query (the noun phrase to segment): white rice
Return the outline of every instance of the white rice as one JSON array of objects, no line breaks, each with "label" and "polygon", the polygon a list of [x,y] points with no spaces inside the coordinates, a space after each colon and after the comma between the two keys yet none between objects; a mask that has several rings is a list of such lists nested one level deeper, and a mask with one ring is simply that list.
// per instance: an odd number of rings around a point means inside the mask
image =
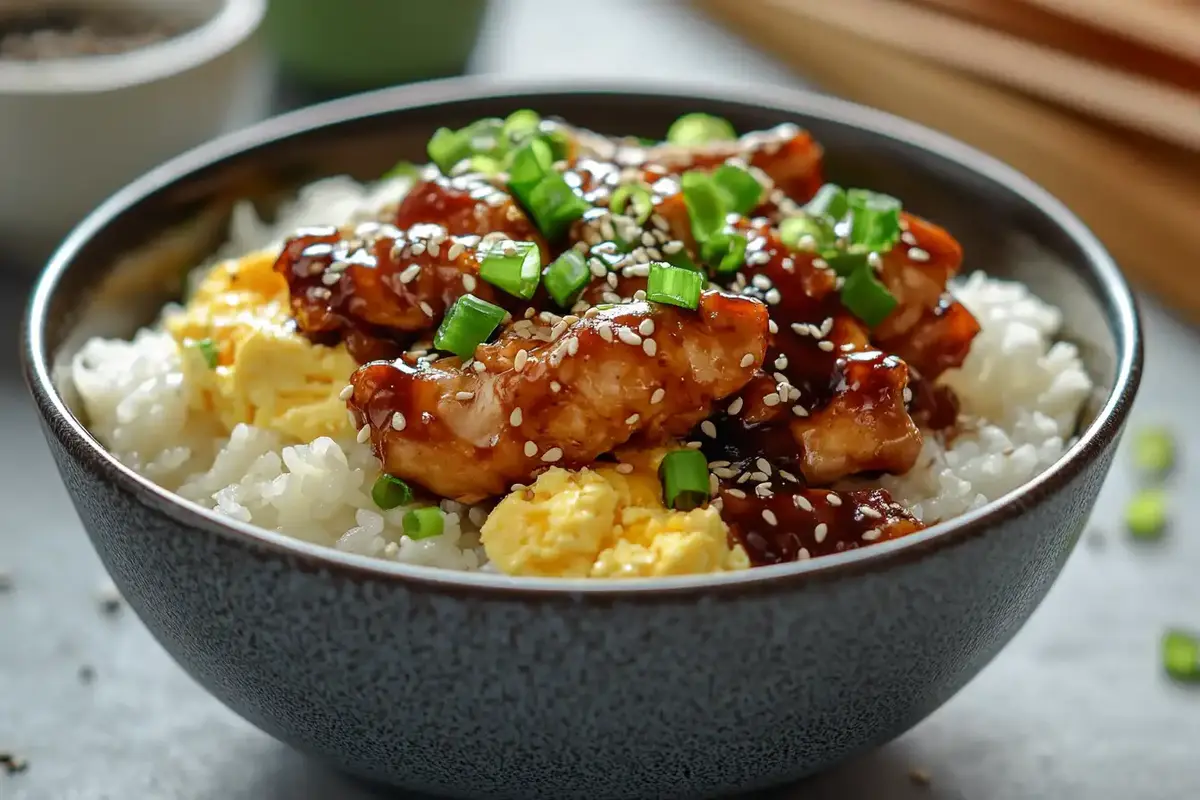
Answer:
[{"label": "white rice", "polygon": [[[487,569],[477,533],[483,511],[443,500],[446,522],[444,535],[415,542],[401,532],[405,506],[382,513],[370,499],[370,489],[380,471],[368,445],[322,437],[310,443],[285,442],[277,433],[241,424],[226,437],[215,421],[190,414],[178,349],[171,336],[157,327],[140,331],[132,341],[94,339],[82,347],[70,373],[84,404],[90,431],[123,463],[183,497],[231,518],[346,551],[449,569]],[[946,444],[938,435],[928,435],[918,465],[906,475],[883,477],[879,483],[927,523],[950,518],[1016,488],[1059,458],[1074,431],[1080,407],[1093,387],[1072,344],[1054,341],[1061,322],[1059,311],[1035,297],[1022,284],[1000,281],[976,273],[952,289],[977,318],[983,326],[963,367],[944,376],[960,399],[965,431]],[[260,219],[248,202],[235,211],[228,244],[217,257],[231,257],[266,247],[278,247],[297,227],[346,223],[377,217],[382,207],[401,198],[408,185],[402,180],[364,186],[344,176],[310,184],[272,225]]]}]

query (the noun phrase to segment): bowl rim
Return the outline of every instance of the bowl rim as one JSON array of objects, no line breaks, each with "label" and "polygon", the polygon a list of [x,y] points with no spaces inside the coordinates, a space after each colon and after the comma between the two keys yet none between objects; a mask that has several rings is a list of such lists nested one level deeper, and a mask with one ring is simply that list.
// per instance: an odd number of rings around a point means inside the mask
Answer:
[{"label": "bowl rim", "polygon": [[0,95],[49,97],[114,91],[156,82],[194,69],[222,57],[254,34],[266,16],[267,0],[215,0],[215,9],[198,24],[180,34],[122,53],[26,62],[0,59]]},{"label": "bowl rim", "polygon": [[[660,81],[578,80],[554,81],[471,76],[431,81],[354,95],[277,116],[204,144],[159,166],[117,192],[82,221],[60,245],[36,283],[22,327],[22,369],[47,428],[73,456],[87,462],[86,470],[118,485],[186,527],[201,529],[263,552],[283,556],[310,569],[334,571],[357,580],[398,581],[441,592],[600,598],[711,593],[725,590],[743,593],[785,582],[840,578],[912,560],[982,535],[1040,503],[1071,481],[1119,434],[1140,381],[1144,352],[1136,301],[1115,262],[1083,222],[1038,184],[1000,161],[946,135],[879,110],[802,89],[725,84],[717,86]],[[900,539],[811,560],[724,573],[611,580],[506,576],[498,573],[458,571],[408,564],[348,553],[233,520],[177,496],[130,469],[108,452],[70,411],[54,385],[44,335],[48,308],[60,279],[82,247],[116,217],[148,195],[247,149],[274,144],[293,135],[396,112],[473,100],[519,96],[530,100],[539,93],[658,97],[703,103],[730,103],[825,119],[909,145],[968,169],[1022,197],[1057,225],[1083,253],[1101,296],[1113,310],[1113,321],[1106,325],[1118,340],[1117,362],[1112,387],[1097,415],[1059,459],[1028,482],[981,507]]]}]

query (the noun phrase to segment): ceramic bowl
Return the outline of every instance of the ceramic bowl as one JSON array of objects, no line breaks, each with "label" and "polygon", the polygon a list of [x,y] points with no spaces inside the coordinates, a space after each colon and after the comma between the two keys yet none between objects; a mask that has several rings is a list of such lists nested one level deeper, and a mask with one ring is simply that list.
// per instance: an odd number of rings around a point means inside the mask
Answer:
[{"label": "ceramic bowl", "polygon": [[[818,95],[786,90],[682,91],[668,87],[517,85],[462,79],[364,95],[295,113],[210,144],[154,170],[94,211],[57,252],[35,291],[24,333],[25,369],[51,449],[91,539],[130,605],[179,664],[221,701],[267,732],[353,774],[418,791],[468,798],[701,798],[792,781],[888,741],[944,703],[998,653],[1044,597],[1076,543],[1106,475],[1140,376],[1141,348],[1135,305],[1121,275],[1099,243],[1067,209],[1023,176],[964,145],[897,118]],[[170,495],[118,463],[88,434],[71,391],[55,388],[55,370],[89,335],[128,336],[174,294],[181,274],[220,241],[234,197],[270,200],[301,181],[338,172],[371,179],[400,158],[419,158],[434,128],[528,107],[603,131],[659,136],[678,114],[700,109],[725,116],[742,130],[793,121],[809,128],[827,149],[830,179],[885,190],[953,231],[966,246],[967,266],[1022,280],[1065,311],[1066,337],[1075,342],[1099,388],[1070,452],[1028,485],[980,509],[907,538],[817,560],[716,576],[593,582],[440,572],[343,554],[230,521]]]},{"label": "ceramic bowl", "polygon": [[[104,198],[155,165],[231,129],[261,119],[267,105],[269,79],[256,60],[251,38],[265,13],[266,0],[190,0],[186,3],[151,0],[75,0],[60,4],[71,8],[127,9],[146,13],[189,28],[180,35],[122,54],[37,61],[0,60],[0,235],[5,243],[5,264],[39,269],[62,237]],[[47,7],[47,0],[4,0],[0,15]]]}]

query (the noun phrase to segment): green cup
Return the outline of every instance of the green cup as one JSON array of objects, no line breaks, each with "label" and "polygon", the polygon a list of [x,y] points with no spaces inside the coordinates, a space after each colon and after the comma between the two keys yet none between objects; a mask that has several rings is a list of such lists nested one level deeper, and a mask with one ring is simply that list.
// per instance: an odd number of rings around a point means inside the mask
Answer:
[{"label": "green cup", "polygon": [[270,0],[263,26],[263,35],[287,75],[318,87],[341,91],[356,91],[461,73],[476,43],[488,0]]}]

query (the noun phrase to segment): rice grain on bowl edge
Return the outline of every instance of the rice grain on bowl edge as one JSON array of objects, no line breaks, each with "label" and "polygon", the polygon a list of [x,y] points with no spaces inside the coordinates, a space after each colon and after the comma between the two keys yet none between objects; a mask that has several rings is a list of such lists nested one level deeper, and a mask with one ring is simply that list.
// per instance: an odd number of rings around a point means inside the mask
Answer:
[{"label": "rice grain on bowl edge", "polygon": [[[71,374],[86,411],[90,430],[123,463],[181,496],[231,518],[346,551],[445,569],[490,569],[479,536],[488,508],[443,500],[444,529],[441,535],[417,540],[405,535],[402,521],[409,505],[381,511],[370,495],[381,468],[370,446],[350,436],[297,442],[278,432],[239,422],[227,436],[220,421],[189,403],[185,354],[161,324],[138,332],[132,341],[92,339],[75,357]],[[961,407],[953,437],[927,433],[917,465],[903,475],[885,475],[874,482],[926,524],[951,518],[1019,487],[1061,456],[1074,433],[1080,408],[1093,387],[1073,345],[1055,340],[1062,320],[1059,312],[1018,283],[995,280],[978,271],[950,286],[952,291],[982,325],[965,362],[939,379],[954,390]],[[275,254],[298,228],[349,223],[377,218],[381,209],[400,200],[411,183],[404,177],[366,186],[339,176],[310,184],[272,225],[261,221],[249,203],[238,206],[231,225],[230,240],[218,258],[232,258],[260,250]],[[211,265],[196,270],[197,282]]]}]

